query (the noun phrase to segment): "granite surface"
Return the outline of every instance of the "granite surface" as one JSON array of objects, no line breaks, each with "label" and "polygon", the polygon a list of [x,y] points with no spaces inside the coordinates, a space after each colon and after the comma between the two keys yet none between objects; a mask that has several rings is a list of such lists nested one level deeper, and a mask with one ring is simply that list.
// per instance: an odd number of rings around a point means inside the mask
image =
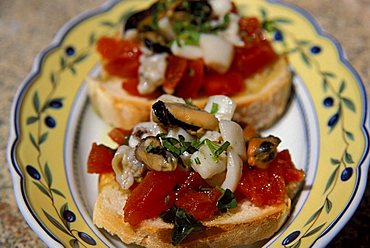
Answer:
[{"label": "granite surface", "polygon": [[[18,87],[30,71],[35,56],[42,50],[46,48],[62,25],[85,10],[95,8],[104,3],[104,0],[12,0],[0,0],[0,133],[0,247],[42,247],[46,246],[29,227],[23,218],[16,205],[12,188],[12,182],[6,159],[6,149],[9,126],[9,114],[12,101]],[[365,85],[368,96],[370,88],[370,72],[369,68],[370,62],[370,0],[313,0],[309,1],[299,0],[290,0],[286,2],[294,3],[310,12],[326,31],[337,39],[342,45],[350,62],[360,75]],[[369,247],[370,241],[370,184],[368,183],[364,197],[358,209],[349,222],[328,247]]]}]

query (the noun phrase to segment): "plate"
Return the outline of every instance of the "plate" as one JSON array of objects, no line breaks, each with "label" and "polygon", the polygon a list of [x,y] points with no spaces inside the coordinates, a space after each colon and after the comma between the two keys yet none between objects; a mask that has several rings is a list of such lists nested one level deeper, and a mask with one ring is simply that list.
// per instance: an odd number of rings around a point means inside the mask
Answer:
[{"label": "plate", "polygon": [[[130,13],[148,6],[151,2],[136,0],[132,1],[113,1],[93,11],[84,14],[64,26],[50,46],[36,58],[32,72],[19,89],[13,103],[8,151],[8,159],[18,206],[30,226],[48,246],[101,247],[124,246],[121,242],[95,227],[92,222],[92,211],[97,192],[97,177],[86,173],[86,160],[92,142],[110,143],[105,133],[110,129],[94,113],[87,96],[86,77],[96,72],[99,57],[93,49],[98,38],[105,35],[111,36],[119,32],[123,21]],[[294,92],[292,100],[283,118],[265,133],[280,136],[283,141],[281,147],[290,149],[294,163],[306,171],[305,186],[296,201],[291,217],[276,235],[264,243],[268,247],[297,247],[324,246],[334,237],[350,218],[361,200],[366,184],[369,161],[368,106],[364,87],[358,75],[346,59],[340,45],[320,28],[316,21],[307,13],[293,5],[278,1],[240,0],[237,3],[242,14],[260,17],[276,49],[288,54],[294,76]]]}]

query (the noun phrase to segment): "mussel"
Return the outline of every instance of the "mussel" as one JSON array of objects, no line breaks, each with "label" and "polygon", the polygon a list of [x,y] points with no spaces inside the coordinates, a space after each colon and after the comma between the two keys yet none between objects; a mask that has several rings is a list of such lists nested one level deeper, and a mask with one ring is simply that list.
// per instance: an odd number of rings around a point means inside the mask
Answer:
[{"label": "mussel", "polygon": [[255,166],[260,168],[264,168],[268,167],[269,163],[274,159],[277,153],[277,147],[281,141],[279,138],[271,135],[267,137],[259,137],[250,139],[248,143],[247,154],[248,160],[248,164],[252,166]]},{"label": "mussel", "polygon": [[178,161],[176,157],[162,146],[159,138],[152,136],[146,138],[136,147],[135,151],[135,155],[138,160],[144,164],[145,164],[148,169],[156,171],[174,171],[177,167]]},{"label": "mussel", "polygon": [[167,127],[174,127],[176,126],[181,127],[187,130],[197,131],[198,129],[202,128],[206,130],[213,130],[217,131],[219,126],[219,122],[215,116],[203,110],[191,105],[186,104],[169,102],[158,101],[152,105],[153,115],[153,121],[158,122]]}]

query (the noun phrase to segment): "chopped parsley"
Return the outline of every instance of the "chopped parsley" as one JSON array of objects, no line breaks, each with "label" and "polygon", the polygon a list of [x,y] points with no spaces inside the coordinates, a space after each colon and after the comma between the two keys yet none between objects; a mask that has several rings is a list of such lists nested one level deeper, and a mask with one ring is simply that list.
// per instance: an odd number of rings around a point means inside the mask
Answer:
[{"label": "chopped parsley", "polygon": [[213,102],[212,105],[210,114],[211,113],[212,114],[216,114],[217,113],[219,109],[219,105],[218,104]]},{"label": "chopped parsley", "polygon": [[210,141],[212,140],[206,139],[205,138],[205,142],[207,146],[208,146],[211,151],[213,155],[212,159],[215,161],[217,161],[218,157],[229,147],[230,143],[231,142],[226,141],[221,145],[220,145],[215,142]]}]

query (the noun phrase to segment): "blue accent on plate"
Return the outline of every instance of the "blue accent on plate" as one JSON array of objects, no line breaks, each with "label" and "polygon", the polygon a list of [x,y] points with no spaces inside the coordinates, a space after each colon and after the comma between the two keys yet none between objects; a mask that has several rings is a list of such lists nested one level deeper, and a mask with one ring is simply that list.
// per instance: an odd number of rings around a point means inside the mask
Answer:
[{"label": "blue accent on plate", "polygon": [[295,240],[301,233],[300,231],[295,231],[291,233],[282,241],[282,245],[284,245],[284,246],[289,244]]},{"label": "blue accent on plate", "polygon": [[75,48],[71,46],[70,46],[66,48],[65,51],[66,55],[69,56],[73,56],[75,53]]},{"label": "blue accent on plate", "polygon": [[83,232],[78,232],[78,236],[85,242],[90,245],[96,246],[94,245],[96,245],[96,241],[89,235]]},{"label": "blue accent on plate", "polygon": [[332,127],[338,122],[339,118],[339,113],[335,113],[329,120],[327,124],[329,127]]},{"label": "blue accent on plate", "polygon": [[63,213],[63,218],[68,222],[73,222],[77,219],[76,218],[75,214],[71,211],[69,210],[65,210]]},{"label": "blue accent on plate", "polygon": [[61,99],[55,99],[49,102],[49,107],[55,109],[59,109],[63,107],[63,103]]},{"label": "blue accent on plate", "polygon": [[34,179],[36,180],[40,180],[41,178],[41,176],[37,169],[36,169],[31,165],[27,165],[26,168],[27,173]]},{"label": "blue accent on plate", "polygon": [[323,101],[323,105],[326,107],[332,107],[334,104],[334,98],[332,97],[326,97]]},{"label": "blue accent on plate", "polygon": [[313,46],[310,48],[310,52],[313,54],[317,54],[321,53],[322,50],[320,46]]},{"label": "blue accent on plate", "polygon": [[55,128],[56,126],[56,120],[51,116],[47,116],[44,121],[46,126],[50,128]]},{"label": "blue accent on plate", "polygon": [[277,30],[274,35],[274,40],[277,41],[282,41],[283,39],[283,35],[281,31],[279,30]]},{"label": "blue accent on plate", "polygon": [[341,174],[341,179],[342,181],[346,181],[350,179],[353,173],[353,168],[349,167],[348,167],[344,169]]}]

